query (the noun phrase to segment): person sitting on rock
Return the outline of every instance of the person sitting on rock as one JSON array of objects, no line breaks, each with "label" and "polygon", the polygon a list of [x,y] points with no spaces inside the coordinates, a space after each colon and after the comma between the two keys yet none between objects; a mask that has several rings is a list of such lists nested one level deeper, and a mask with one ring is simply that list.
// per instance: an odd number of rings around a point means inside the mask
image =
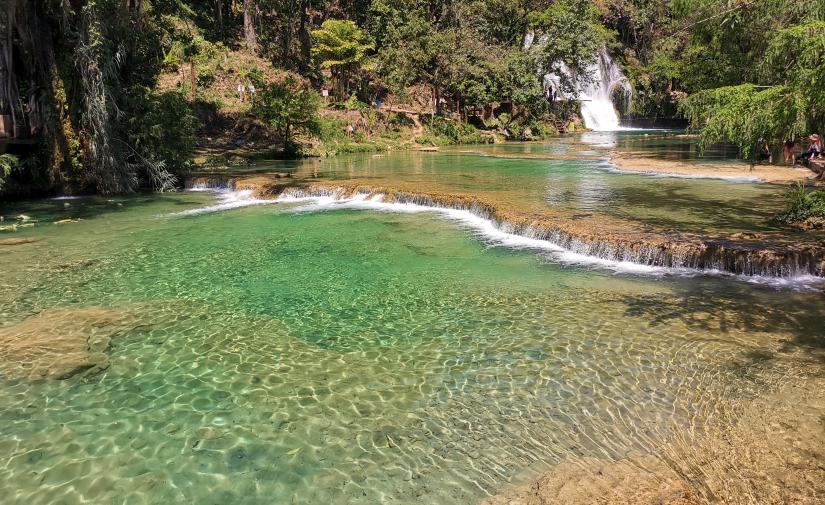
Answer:
[{"label": "person sitting on rock", "polygon": [[811,159],[815,159],[822,156],[822,147],[819,135],[817,134],[812,134],[809,138],[811,143],[807,151],[803,153],[800,157],[803,163],[808,163]]}]

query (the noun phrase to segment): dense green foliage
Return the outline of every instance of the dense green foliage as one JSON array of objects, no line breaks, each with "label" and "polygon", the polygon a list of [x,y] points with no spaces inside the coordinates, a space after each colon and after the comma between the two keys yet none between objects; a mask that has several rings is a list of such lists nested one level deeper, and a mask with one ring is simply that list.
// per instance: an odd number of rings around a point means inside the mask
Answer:
[{"label": "dense green foliage", "polygon": [[738,145],[745,156],[749,156],[759,139],[778,140],[798,138],[825,125],[825,22],[813,22],[776,30],[770,36],[764,57],[753,77],[761,85],[751,84],[729,85],[697,92],[682,102],[681,109],[693,122],[694,126],[702,128],[703,142],[729,141]]},{"label": "dense green foliage", "polygon": [[456,123],[448,121],[441,117],[436,116],[427,120],[428,133],[418,139],[419,143],[433,145],[475,144],[489,143],[494,139],[484,135],[471,125],[464,123]]},{"label": "dense green foliage", "polygon": [[195,131],[197,127],[197,119],[193,113],[189,104],[181,94],[176,92],[150,93],[146,96],[134,95],[129,96],[136,101],[132,106],[134,114],[124,118],[124,128],[128,130],[130,146],[137,161],[149,165],[154,165],[162,170],[149,170],[149,176],[154,178],[149,182],[156,188],[170,188],[176,183],[168,176],[188,169],[195,142]]},{"label": "dense green foliage", "polygon": [[820,189],[809,191],[803,185],[799,184],[789,189],[787,197],[788,205],[786,211],[777,216],[777,220],[782,223],[789,224],[796,224],[801,223],[807,220],[818,220],[820,223],[825,222],[825,190]]},{"label": "dense green foliage", "polygon": [[20,167],[20,163],[19,159],[15,156],[10,154],[2,154],[0,157],[0,189],[2,189],[5,183],[6,178],[14,171],[18,170]]},{"label": "dense green foliage", "polygon": [[320,130],[320,121],[318,115],[321,100],[318,94],[302,85],[291,78],[287,78],[283,82],[269,83],[261,83],[252,111],[258,116],[271,124],[278,132],[284,141],[287,151],[297,152],[296,135],[305,134],[318,134]]},{"label": "dense green foliage", "polygon": [[7,10],[9,37],[13,43],[13,51],[5,54],[4,65],[11,70],[0,105],[1,112],[10,112],[19,131],[40,136],[43,140],[37,152],[29,153],[25,172],[18,170],[20,178],[40,186],[60,186],[95,190],[101,193],[119,193],[133,191],[142,186],[165,190],[177,184],[176,174],[187,168],[194,143],[194,116],[180,97],[156,92],[155,85],[163,62],[162,49],[172,30],[164,13],[176,8],[172,3],[124,2],[116,0],[90,0],[74,2],[14,0]]},{"label": "dense green foliage", "polygon": [[[187,169],[197,127],[192,110],[195,88],[221,84],[220,79],[259,82],[261,99],[251,112],[265,118],[293,148],[298,136],[319,135],[317,92],[324,87],[335,90],[331,106],[354,100],[369,105],[391,94],[434,116],[427,121],[428,142],[460,142],[481,140],[467,121],[516,139],[541,137],[551,131],[554,120],[566,121],[577,112],[576,103],[549,103],[543,96],[542,76],[565,65],[582,79],[604,47],[622,64],[635,90],[629,113],[641,117],[685,115],[702,134],[702,142],[732,141],[749,157],[759,138],[775,144],[825,128],[825,4],[780,0],[434,0],[132,0],[12,1],[3,14],[12,46],[0,52],[0,70],[10,68],[11,81],[0,86],[0,111],[44,140],[36,153],[8,177],[65,186],[93,188],[102,193],[129,192],[143,185],[163,189],[175,184],[175,174]],[[253,54],[255,71],[226,75],[226,54]],[[161,71],[179,75],[177,93],[159,92],[157,84]],[[272,82],[286,70],[293,79],[289,85]]]}]

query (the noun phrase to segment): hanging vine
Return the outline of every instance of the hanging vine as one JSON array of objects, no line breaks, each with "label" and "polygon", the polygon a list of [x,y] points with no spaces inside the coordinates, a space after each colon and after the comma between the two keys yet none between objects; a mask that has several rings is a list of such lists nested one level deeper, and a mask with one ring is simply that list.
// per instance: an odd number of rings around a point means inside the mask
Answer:
[{"label": "hanging vine", "polygon": [[84,134],[88,137],[87,146],[88,155],[96,175],[97,190],[102,193],[118,193],[132,191],[137,185],[137,178],[128,172],[125,165],[117,162],[111,134],[110,111],[116,107],[105,82],[102,61],[104,50],[104,35],[99,20],[96,0],[91,0],[82,10],[80,16],[80,28],[75,57],[75,65],[79,75],[83,98],[83,109],[81,119]]},{"label": "hanging vine", "polygon": [[[58,184],[79,189],[92,188],[102,194],[133,192],[143,185],[162,190],[173,188],[178,181],[171,171],[186,168],[194,126],[191,112],[180,96],[163,97],[153,90],[162,55],[160,22],[162,14],[140,0],[46,0],[35,2],[27,0],[6,0],[0,7],[0,112],[13,118],[15,141],[29,137],[38,141],[36,150],[27,155],[32,161],[18,177],[28,184],[48,189]],[[156,112],[155,107],[169,107],[175,111],[176,117]],[[168,138],[176,145],[167,146]],[[181,126],[175,129],[175,118]]]}]

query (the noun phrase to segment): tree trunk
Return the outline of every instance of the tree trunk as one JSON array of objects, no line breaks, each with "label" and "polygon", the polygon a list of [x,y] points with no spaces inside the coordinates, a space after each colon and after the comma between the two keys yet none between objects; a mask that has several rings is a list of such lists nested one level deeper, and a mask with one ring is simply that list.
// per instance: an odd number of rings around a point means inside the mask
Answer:
[{"label": "tree trunk", "polygon": [[301,62],[300,66],[301,70],[305,72],[310,69],[312,60],[311,55],[311,48],[312,44],[309,26],[309,15],[310,17],[309,8],[310,4],[309,0],[302,0],[300,10],[300,20],[299,33],[298,33],[301,49]]},{"label": "tree trunk", "polygon": [[194,60],[194,57],[190,57],[190,66],[191,88],[191,97],[193,101],[196,96],[196,85],[197,83],[196,68]]},{"label": "tree trunk", "polygon": [[252,51],[257,52],[258,46],[257,37],[255,29],[256,10],[257,8],[253,0],[244,0],[244,37],[247,47]]},{"label": "tree trunk", "polygon": [[223,8],[223,0],[216,0],[217,13],[218,25],[218,29],[222,39],[223,38],[224,32],[223,11],[222,6]]},{"label": "tree trunk", "polygon": [[[67,102],[66,89],[60,76],[52,42],[52,28],[43,4],[26,0],[7,0],[0,3],[0,113],[11,115],[13,124],[10,129],[10,134],[17,130],[23,137],[33,133],[42,143],[35,170],[42,170],[49,184],[56,182],[61,176],[60,167],[71,156],[66,136],[73,133],[72,125],[64,111]],[[20,96],[20,82],[28,84],[26,96]],[[65,163],[66,173],[71,177],[72,163]]]},{"label": "tree trunk", "polygon": [[293,21],[296,17],[296,4],[295,0],[289,0],[285,11],[284,12],[286,21],[284,23],[284,27],[281,31],[281,45],[282,59],[286,67],[291,70],[297,70],[296,63],[293,53]]},{"label": "tree trunk", "polygon": [[12,115],[12,122],[15,126],[21,115],[18,110],[19,102],[19,91],[14,73],[13,44],[13,35],[16,17],[16,2],[12,1],[7,4],[0,13],[0,35],[3,41],[0,51],[0,113]]},{"label": "tree trunk", "polygon": [[134,15],[138,14],[140,12],[142,5],[142,0],[127,0],[126,5],[127,9]]}]

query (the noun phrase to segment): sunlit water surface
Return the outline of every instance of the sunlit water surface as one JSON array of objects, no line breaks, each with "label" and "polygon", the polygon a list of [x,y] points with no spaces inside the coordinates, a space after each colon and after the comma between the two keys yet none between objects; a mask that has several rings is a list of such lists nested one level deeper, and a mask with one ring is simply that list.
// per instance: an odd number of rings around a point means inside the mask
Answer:
[{"label": "sunlit water surface", "polygon": [[[571,458],[590,456],[609,460],[652,452],[672,436],[700,437],[736,404],[767,392],[768,378],[791,370],[796,354],[818,342],[823,312],[821,293],[756,285],[726,278],[622,275],[555,264],[539,251],[492,247],[470,231],[430,213],[401,214],[348,210],[299,213],[296,204],[263,205],[192,216],[173,214],[213,203],[211,193],[33,202],[4,208],[4,214],[23,212],[40,223],[15,235],[43,240],[0,249],[0,327],[8,327],[47,309],[100,306],[130,314],[134,322],[111,342],[109,369],[96,376],[44,382],[0,377],[0,495],[4,504],[153,503],[243,504],[416,503],[468,504]],[[65,217],[83,218],[74,224],[49,224]]]},{"label": "sunlit water surface", "polygon": [[260,161],[245,169],[246,173],[273,171],[290,172],[298,180],[315,180],[325,182],[354,181],[367,187],[473,195],[493,204],[521,212],[584,219],[599,215],[638,224],[642,229],[658,233],[678,233],[713,238],[725,238],[732,234],[758,232],[771,236],[805,242],[825,240],[825,234],[818,231],[803,233],[780,226],[772,218],[787,207],[785,186],[754,183],[760,171],[750,172],[743,161],[743,177],[737,181],[621,173],[608,161],[612,149],[631,150],[647,157],[669,160],[689,160],[701,166],[717,162],[738,163],[729,147],[715,146],[700,155],[695,139],[686,139],[673,132],[621,132],[592,132],[561,137],[542,143],[510,143],[485,146],[457,146],[442,148],[440,153],[398,152],[382,155],[363,154],[295,162]]}]

